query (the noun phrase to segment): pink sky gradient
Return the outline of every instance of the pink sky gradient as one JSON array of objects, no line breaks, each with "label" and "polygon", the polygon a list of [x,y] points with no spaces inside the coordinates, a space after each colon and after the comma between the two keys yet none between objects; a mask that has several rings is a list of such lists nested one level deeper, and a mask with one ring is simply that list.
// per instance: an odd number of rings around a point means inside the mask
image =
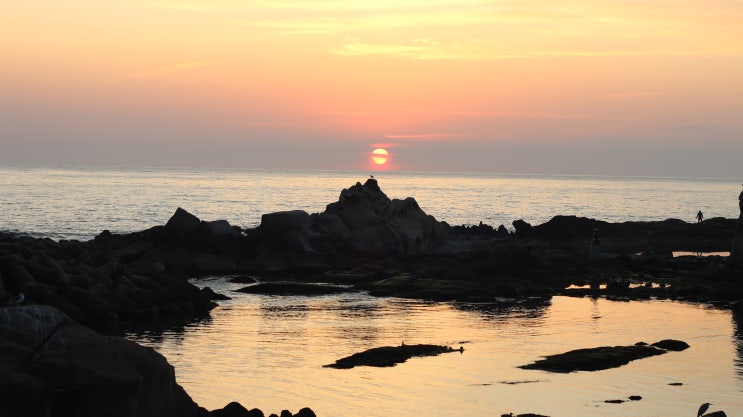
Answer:
[{"label": "pink sky gradient", "polygon": [[743,3],[731,0],[693,1],[501,1],[418,0],[354,2],[240,1],[235,0],[143,1],[132,0],[44,2],[31,0],[4,5],[0,25],[0,163],[44,163],[227,166],[254,168],[368,169],[369,152],[382,142],[394,151],[394,170],[743,177],[743,30]]}]

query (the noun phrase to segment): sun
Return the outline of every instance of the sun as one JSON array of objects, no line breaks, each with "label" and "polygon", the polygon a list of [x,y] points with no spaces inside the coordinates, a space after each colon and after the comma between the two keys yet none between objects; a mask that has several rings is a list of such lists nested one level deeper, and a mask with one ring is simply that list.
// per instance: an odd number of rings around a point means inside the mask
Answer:
[{"label": "sun", "polygon": [[381,166],[387,164],[389,159],[389,153],[386,149],[382,148],[377,148],[372,151],[372,160],[376,165],[380,165]]}]

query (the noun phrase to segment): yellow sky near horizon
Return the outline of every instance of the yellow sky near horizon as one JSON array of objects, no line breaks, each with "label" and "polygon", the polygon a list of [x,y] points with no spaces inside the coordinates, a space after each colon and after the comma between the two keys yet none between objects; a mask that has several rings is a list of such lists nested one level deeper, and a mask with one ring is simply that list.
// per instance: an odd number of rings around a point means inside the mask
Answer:
[{"label": "yellow sky near horizon", "polygon": [[[14,111],[32,119],[62,109],[66,119],[52,124],[79,136],[86,124],[102,123],[88,129],[99,136],[106,124],[125,127],[138,121],[150,128],[151,136],[176,144],[184,135],[175,125],[184,122],[198,143],[198,130],[228,143],[278,137],[323,137],[338,141],[392,141],[584,140],[623,135],[628,140],[674,140],[685,125],[710,126],[712,134],[727,142],[741,127],[739,115],[743,88],[743,4],[738,1],[613,1],[479,0],[285,1],[192,0],[185,1],[83,0],[56,2],[32,0],[5,4],[0,19],[1,85],[6,100],[17,104]],[[43,135],[44,131],[15,126],[23,135]]]}]

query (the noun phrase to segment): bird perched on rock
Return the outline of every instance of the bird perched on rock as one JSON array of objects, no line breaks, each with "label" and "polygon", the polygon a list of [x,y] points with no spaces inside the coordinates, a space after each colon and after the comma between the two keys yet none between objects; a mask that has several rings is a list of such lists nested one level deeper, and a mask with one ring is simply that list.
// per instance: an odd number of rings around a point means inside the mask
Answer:
[{"label": "bird perched on rock", "polygon": [[699,407],[697,417],[700,417],[708,410],[711,403],[704,403]]}]

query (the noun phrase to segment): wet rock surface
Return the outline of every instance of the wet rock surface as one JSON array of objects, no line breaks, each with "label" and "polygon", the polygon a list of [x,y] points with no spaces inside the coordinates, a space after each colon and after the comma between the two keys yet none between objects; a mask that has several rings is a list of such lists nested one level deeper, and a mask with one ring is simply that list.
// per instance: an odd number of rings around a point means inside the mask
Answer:
[{"label": "wet rock surface", "polygon": [[325,365],[325,367],[340,369],[350,369],[357,366],[389,367],[394,366],[399,363],[403,363],[412,357],[429,356],[434,356],[445,353],[458,352],[462,353],[463,349],[454,349],[450,347],[444,346],[424,344],[408,345],[400,345],[402,346],[373,348],[338,360],[334,364]]},{"label": "wet rock surface", "polygon": [[[35,305],[0,308],[0,416],[58,417],[156,417],[265,416],[260,409],[249,410],[237,403],[230,403],[222,409],[209,412],[196,404],[176,381],[174,369],[165,358],[150,348],[146,348],[119,337],[101,335],[75,322],[55,307]],[[314,417],[312,410],[306,407],[295,414],[285,411],[289,417]]]},{"label": "wet rock surface", "polygon": [[579,371],[595,371],[609,369],[625,365],[634,360],[665,354],[669,351],[680,351],[690,347],[685,342],[673,340],[665,340],[649,345],[641,342],[631,346],[622,346],[600,347],[574,350],[560,354],[546,356],[546,357],[531,364],[519,366],[523,369],[533,369],[561,373],[567,373]]},{"label": "wet rock surface", "polygon": [[102,336],[87,328],[76,323],[59,310],[48,306],[22,306],[0,308],[0,384],[0,401],[4,415],[27,416],[102,416],[203,416],[205,411],[199,408],[175,381],[174,370],[163,357],[154,351],[118,337]]}]

